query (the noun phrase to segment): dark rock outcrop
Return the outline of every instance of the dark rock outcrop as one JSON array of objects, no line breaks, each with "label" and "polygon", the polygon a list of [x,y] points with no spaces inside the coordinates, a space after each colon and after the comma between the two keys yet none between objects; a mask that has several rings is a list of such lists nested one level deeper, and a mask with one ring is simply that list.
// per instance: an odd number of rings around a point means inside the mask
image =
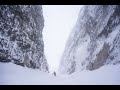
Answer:
[{"label": "dark rock outcrop", "polygon": [[42,7],[41,5],[1,5],[0,8],[0,62],[12,62],[19,65],[24,66],[26,66],[30,68],[36,68],[43,69],[46,71],[48,71],[48,66],[47,61],[44,54],[44,45],[42,36],[42,32],[44,25],[44,20],[43,16]]}]

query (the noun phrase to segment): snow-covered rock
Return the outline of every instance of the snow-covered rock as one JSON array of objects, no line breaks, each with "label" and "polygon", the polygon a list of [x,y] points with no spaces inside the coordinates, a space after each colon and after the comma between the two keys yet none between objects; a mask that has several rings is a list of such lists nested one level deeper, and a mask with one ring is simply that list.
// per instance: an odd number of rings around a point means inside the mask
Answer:
[{"label": "snow-covered rock", "polygon": [[0,62],[12,62],[14,63],[22,66],[26,66],[30,68],[38,68],[43,70],[48,71],[48,66],[46,58],[44,54],[44,45],[43,41],[42,32],[44,25],[44,20],[43,16],[42,7],[41,5],[0,5]]},{"label": "snow-covered rock", "polygon": [[118,5],[84,5],[80,11],[79,16],[77,22],[72,31],[66,44],[66,45],[61,61],[59,69],[60,73],[63,73],[70,74],[76,71],[86,70],[94,70],[99,68],[104,65],[109,64],[119,64],[120,62],[120,12],[120,6]]}]

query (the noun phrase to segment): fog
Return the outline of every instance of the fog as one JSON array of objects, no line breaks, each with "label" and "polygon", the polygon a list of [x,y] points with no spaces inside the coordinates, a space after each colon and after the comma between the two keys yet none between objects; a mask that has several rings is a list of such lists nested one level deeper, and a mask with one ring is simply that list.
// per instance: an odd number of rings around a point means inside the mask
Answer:
[{"label": "fog", "polygon": [[77,20],[79,11],[81,7],[81,5],[44,5],[42,6],[43,8],[43,14],[45,22],[44,23],[45,27],[44,25],[43,34],[44,46],[45,46],[44,48],[46,57],[48,62],[50,71],[56,70],[54,71],[58,70],[59,65],[62,54],[63,53],[66,41],[67,40],[70,33]]}]

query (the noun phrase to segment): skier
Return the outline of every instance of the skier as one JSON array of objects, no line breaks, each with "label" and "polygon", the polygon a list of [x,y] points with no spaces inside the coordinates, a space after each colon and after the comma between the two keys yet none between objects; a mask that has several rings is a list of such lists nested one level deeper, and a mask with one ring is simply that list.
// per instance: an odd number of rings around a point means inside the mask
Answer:
[{"label": "skier", "polygon": [[56,72],[54,72],[53,75],[56,76]]}]

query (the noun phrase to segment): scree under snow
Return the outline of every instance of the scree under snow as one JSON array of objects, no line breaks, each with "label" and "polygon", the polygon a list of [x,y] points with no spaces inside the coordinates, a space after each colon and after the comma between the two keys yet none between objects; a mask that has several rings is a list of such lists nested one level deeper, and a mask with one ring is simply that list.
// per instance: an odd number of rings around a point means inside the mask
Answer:
[{"label": "scree under snow", "polygon": [[14,85],[12,84],[19,85],[31,85],[35,84],[40,85],[81,85],[85,84],[94,85],[102,85],[107,84],[111,85],[115,84],[120,85],[120,77],[119,79],[120,71],[120,65],[106,65],[102,67],[99,69],[92,71],[85,71],[85,70],[80,72],[76,72],[70,75],[57,75],[56,77],[54,76],[50,73],[43,72],[39,70],[22,67],[11,63],[0,63],[0,85]]}]

